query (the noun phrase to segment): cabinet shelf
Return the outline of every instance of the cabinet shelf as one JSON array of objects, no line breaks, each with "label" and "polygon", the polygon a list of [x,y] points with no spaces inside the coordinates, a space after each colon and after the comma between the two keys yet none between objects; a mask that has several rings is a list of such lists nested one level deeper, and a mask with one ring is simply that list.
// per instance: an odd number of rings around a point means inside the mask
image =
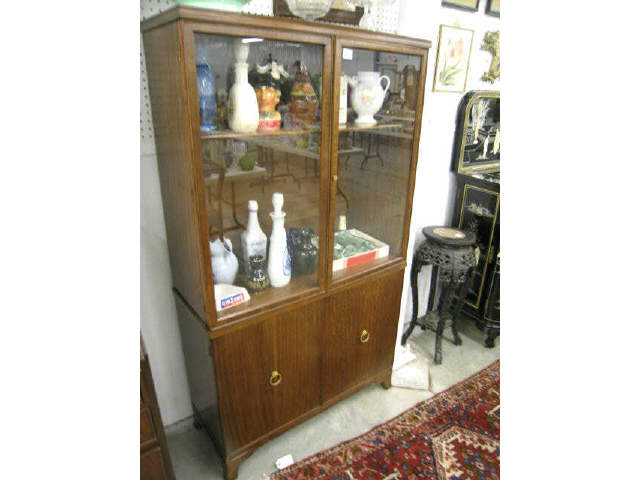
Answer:
[{"label": "cabinet shelf", "polygon": [[[310,129],[286,130],[281,130],[266,132],[259,131],[246,133],[235,132],[231,130],[224,130],[216,131],[210,134],[200,136],[202,141],[214,140],[235,139],[258,137],[285,136],[304,135],[312,133],[320,133],[320,128],[312,128]],[[358,125],[350,123],[339,127],[339,132],[362,131],[371,131],[402,128],[406,126],[404,123],[379,123],[375,125]]]},{"label": "cabinet shelf", "polygon": [[218,319],[227,321],[239,317],[243,317],[248,314],[271,307],[273,307],[285,301],[289,302],[297,298],[310,295],[315,291],[321,292],[317,284],[316,274],[302,276],[294,276],[288,285],[279,288],[271,287],[256,293],[250,294],[251,297],[249,301],[223,310],[218,313]]}]

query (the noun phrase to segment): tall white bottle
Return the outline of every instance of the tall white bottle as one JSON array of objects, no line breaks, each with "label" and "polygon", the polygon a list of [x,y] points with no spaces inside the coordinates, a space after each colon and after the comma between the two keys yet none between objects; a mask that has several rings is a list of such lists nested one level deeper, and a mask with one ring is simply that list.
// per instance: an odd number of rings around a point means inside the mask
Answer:
[{"label": "tall white bottle", "polygon": [[268,272],[272,287],[281,287],[285,286],[289,283],[291,276],[291,263],[287,245],[286,232],[284,226],[284,218],[287,214],[282,211],[283,201],[283,197],[282,193],[273,193],[272,200],[274,211],[270,213],[273,224],[269,247]]},{"label": "tall white bottle", "polygon": [[235,82],[231,88],[229,94],[229,126],[233,131],[243,133],[254,132],[257,130],[259,119],[259,112],[256,94],[253,88],[248,81],[248,65],[247,61],[249,53],[249,44],[243,43],[241,38],[234,40],[234,53],[237,61],[235,64]]},{"label": "tall white bottle", "polygon": [[267,236],[261,229],[257,215],[258,209],[258,202],[254,200],[249,200],[248,205],[248,218],[247,229],[241,234],[241,239],[245,269],[245,272],[248,264],[248,258],[253,255],[262,255],[266,261],[267,255]]}]

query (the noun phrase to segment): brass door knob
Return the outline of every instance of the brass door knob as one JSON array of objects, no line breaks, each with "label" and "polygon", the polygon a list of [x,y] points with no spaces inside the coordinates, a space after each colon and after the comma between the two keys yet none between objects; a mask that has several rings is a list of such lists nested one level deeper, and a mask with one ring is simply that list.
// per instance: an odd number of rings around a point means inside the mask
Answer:
[{"label": "brass door knob", "polygon": [[272,371],[269,381],[270,385],[275,386],[279,384],[282,380],[282,376],[279,372],[275,371]]},{"label": "brass door knob", "polygon": [[360,337],[360,341],[363,343],[365,343],[369,340],[370,336],[369,332],[366,329],[362,331]]},{"label": "brass door knob", "polygon": [[333,176],[332,174],[332,180],[335,182],[337,182],[338,178],[338,175],[334,174]]}]

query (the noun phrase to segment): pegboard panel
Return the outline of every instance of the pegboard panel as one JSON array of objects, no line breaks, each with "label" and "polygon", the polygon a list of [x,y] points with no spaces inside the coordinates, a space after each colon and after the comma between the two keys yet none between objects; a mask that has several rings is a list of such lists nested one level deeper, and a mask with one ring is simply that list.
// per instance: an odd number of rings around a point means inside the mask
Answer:
[{"label": "pegboard panel", "polygon": [[[143,41],[140,35],[140,85],[141,89],[140,96],[140,143],[141,155],[155,154],[155,144],[152,119],[152,113],[150,104]],[[374,21],[374,30],[383,32],[396,33],[398,28],[400,0],[396,0],[392,6],[384,6],[374,5],[371,11]],[[174,0],[140,0],[140,15],[141,21],[175,6]],[[252,0],[243,7],[243,13],[266,15],[273,16],[273,0]]]},{"label": "pegboard panel", "polygon": [[374,30],[377,31],[389,33],[397,33],[398,27],[400,3],[403,0],[396,0],[392,6],[382,6],[375,4],[370,11],[374,22]]}]

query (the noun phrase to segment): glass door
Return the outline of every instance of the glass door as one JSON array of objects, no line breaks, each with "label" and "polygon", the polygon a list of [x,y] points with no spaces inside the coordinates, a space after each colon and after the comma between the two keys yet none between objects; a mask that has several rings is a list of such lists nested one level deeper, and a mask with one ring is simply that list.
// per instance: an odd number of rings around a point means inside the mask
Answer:
[{"label": "glass door", "polygon": [[420,94],[419,89],[422,56],[386,51],[342,47],[337,51],[340,56],[338,116],[337,174],[332,177],[335,185],[333,208],[333,241],[332,280],[337,281],[404,256],[403,241],[414,144],[414,127]]},{"label": "glass door", "polygon": [[330,59],[326,50],[329,43],[307,43],[283,38],[282,32],[273,32],[273,37],[249,35],[249,29],[242,29],[242,36],[197,32],[193,34],[193,57],[198,100],[201,155],[215,300],[218,320],[299,297],[322,284],[326,249],[326,218],[328,166],[328,144],[322,132],[324,97],[325,69]]}]

